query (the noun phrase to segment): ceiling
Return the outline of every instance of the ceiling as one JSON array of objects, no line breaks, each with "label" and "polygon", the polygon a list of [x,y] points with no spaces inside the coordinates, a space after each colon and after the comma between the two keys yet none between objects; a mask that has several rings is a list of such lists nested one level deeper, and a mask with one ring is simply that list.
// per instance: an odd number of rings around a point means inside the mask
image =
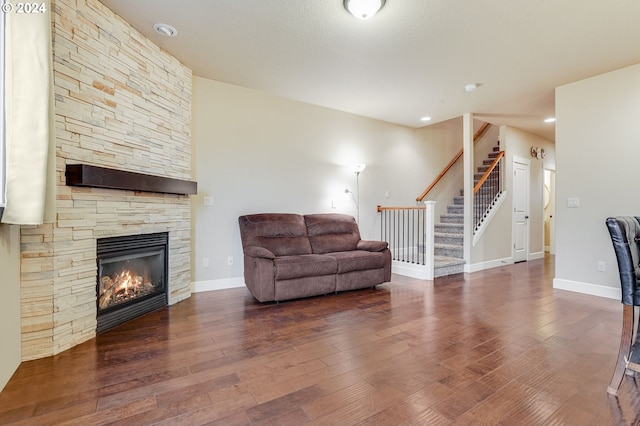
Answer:
[{"label": "ceiling", "polygon": [[[346,12],[342,0],[101,0],[104,4],[191,69],[195,75],[309,103],[416,128],[472,112],[479,118],[494,124],[514,126],[555,141],[555,124],[544,124],[543,119],[554,116],[554,88],[558,86],[640,62],[640,0],[389,0],[378,14],[367,20],[358,20]],[[168,38],[156,34],[151,26],[160,21],[178,29],[178,37]],[[477,91],[465,92],[464,85],[478,83]],[[428,124],[419,119],[424,116],[433,117]]]}]

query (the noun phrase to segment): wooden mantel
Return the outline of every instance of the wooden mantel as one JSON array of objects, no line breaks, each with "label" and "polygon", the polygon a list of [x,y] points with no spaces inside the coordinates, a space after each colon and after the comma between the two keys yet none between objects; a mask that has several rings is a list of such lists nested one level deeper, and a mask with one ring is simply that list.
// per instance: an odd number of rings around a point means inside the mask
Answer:
[{"label": "wooden mantel", "polygon": [[77,186],[151,192],[184,195],[197,194],[197,183],[192,181],[164,177],[134,172],[113,169],[85,164],[67,164],[65,173],[67,186]]}]

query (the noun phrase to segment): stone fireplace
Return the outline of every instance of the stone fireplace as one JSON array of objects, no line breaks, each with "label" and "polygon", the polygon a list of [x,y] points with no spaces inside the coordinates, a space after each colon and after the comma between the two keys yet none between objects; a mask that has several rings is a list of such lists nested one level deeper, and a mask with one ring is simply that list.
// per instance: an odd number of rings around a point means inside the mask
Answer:
[{"label": "stone fireplace", "polygon": [[105,238],[97,239],[97,281],[96,285],[97,321],[97,332],[100,333],[146,313],[167,305],[167,257],[168,233],[155,233],[149,234]]},{"label": "stone fireplace", "polygon": [[180,180],[191,180],[191,70],[148,40],[97,0],[51,0],[55,105],[56,171],[56,221],[42,226],[21,226],[21,291],[22,359],[27,360],[53,355],[95,337],[98,324],[97,282],[99,278],[98,240],[124,236],[166,234],[166,301],[170,305],[189,297],[191,280],[191,209],[189,196],[141,189],[68,186],[65,174],[68,165],[83,164]]}]

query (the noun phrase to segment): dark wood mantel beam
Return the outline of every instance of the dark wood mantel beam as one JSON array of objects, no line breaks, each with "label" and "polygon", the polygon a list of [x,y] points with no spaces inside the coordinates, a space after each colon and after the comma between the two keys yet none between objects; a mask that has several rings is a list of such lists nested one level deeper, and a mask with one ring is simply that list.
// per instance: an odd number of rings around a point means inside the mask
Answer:
[{"label": "dark wood mantel beam", "polygon": [[197,194],[197,183],[193,181],[184,180],[140,173],[113,169],[85,164],[67,164],[65,173],[67,186],[77,186],[151,192],[184,195]]}]

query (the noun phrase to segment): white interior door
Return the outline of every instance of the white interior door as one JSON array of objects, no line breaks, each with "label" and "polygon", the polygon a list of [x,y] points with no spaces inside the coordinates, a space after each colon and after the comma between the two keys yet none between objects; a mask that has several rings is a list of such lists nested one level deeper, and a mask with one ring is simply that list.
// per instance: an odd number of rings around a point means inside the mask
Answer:
[{"label": "white interior door", "polygon": [[556,213],[555,194],[555,171],[550,172],[550,254],[555,255],[556,250],[555,249],[556,246],[555,241],[555,217]]},{"label": "white interior door", "polygon": [[530,165],[527,160],[514,160],[513,165],[513,241],[513,258],[514,262],[528,261],[529,247],[529,173]]}]

